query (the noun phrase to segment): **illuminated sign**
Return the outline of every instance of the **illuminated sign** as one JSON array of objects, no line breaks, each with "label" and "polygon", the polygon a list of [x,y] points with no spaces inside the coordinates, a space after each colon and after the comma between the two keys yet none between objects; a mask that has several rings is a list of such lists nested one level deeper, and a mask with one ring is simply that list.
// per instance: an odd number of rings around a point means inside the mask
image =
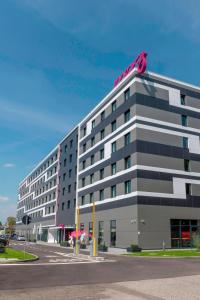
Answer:
[{"label": "illuminated sign", "polygon": [[136,66],[137,66],[137,70],[138,74],[145,72],[147,64],[147,59],[146,61],[147,53],[143,51],[143,52],[140,53],[135,61],[130,64],[127,68],[114,82],[114,86],[117,86],[121,80],[127,76],[134,68]]}]

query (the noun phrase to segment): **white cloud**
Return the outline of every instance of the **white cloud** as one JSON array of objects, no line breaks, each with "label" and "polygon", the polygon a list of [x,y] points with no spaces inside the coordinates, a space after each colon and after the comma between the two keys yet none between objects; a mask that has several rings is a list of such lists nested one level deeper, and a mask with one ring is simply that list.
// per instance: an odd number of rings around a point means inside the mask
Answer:
[{"label": "white cloud", "polygon": [[11,163],[6,163],[2,166],[5,168],[11,168],[15,167],[15,164]]},{"label": "white cloud", "polygon": [[6,202],[10,199],[6,196],[1,196],[0,194],[0,203]]}]

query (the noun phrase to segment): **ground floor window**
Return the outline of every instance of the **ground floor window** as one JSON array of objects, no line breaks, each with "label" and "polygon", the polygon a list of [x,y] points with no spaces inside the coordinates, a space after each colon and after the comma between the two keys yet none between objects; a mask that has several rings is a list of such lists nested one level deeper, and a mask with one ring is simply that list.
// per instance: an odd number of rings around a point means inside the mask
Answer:
[{"label": "ground floor window", "polygon": [[193,238],[196,234],[198,229],[199,229],[197,220],[179,219],[171,219],[171,244],[172,248],[184,248],[191,247],[192,245]]},{"label": "ground floor window", "polygon": [[104,222],[103,221],[99,221],[99,226],[98,230],[99,228],[98,233],[98,245],[101,245],[103,243],[104,239]]},{"label": "ground floor window", "polygon": [[116,220],[111,220],[110,223],[110,243],[111,247],[115,247],[116,245]]},{"label": "ground floor window", "polygon": [[47,242],[48,240],[48,229],[43,229],[41,234],[40,237],[41,241]]}]

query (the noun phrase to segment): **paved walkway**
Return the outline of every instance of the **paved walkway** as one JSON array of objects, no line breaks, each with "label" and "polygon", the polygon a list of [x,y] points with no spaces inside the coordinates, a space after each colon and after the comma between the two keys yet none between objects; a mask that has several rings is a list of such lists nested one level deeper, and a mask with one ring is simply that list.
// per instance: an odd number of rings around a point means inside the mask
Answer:
[{"label": "paved walkway", "polygon": [[[127,253],[126,249],[120,248],[108,247],[108,252],[105,252],[107,253],[108,254],[120,255],[125,254]],[[60,244],[51,243],[41,242],[43,241],[38,241],[37,244],[39,244],[49,246],[54,246],[56,247],[67,248],[65,247],[60,246]],[[86,249],[81,249],[81,252],[88,252],[90,251],[89,247]],[[100,251],[98,252],[101,253],[105,253]]]},{"label": "paved walkway", "polygon": [[104,284],[94,284],[63,286],[61,287],[57,286],[45,288],[23,289],[19,289],[11,291],[10,290],[0,291],[0,300],[47,300],[61,300],[65,299],[70,300],[101,300],[105,299],[122,300],[186,300],[190,299],[195,300],[200,300],[200,274],[195,276],[190,276],[171,278],[136,281],[123,282]]},{"label": "paved walkway", "polygon": [[[9,245],[17,249],[24,250],[31,253],[36,254],[39,258],[39,260],[31,263],[32,262],[27,262],[28,265],[33,265],[38,264],[42,265],[53,264],[65,264],[86,263],[96,263],[104,261],[104,257],[89,257],[88,252],[84,253],[80,253],[78,256],[73,253],[73,249],[69,249],[65,247],[56,246],[55,243],[53,246],[45,243],[38,243],[40,244],[21,242],[13,242]],[[108,258],[107,261],[109,261]]]}]

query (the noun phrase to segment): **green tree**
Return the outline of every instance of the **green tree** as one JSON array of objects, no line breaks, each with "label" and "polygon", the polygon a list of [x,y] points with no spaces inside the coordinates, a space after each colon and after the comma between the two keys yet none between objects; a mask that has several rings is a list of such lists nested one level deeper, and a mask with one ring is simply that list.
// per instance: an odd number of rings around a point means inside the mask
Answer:
[{"label": "green tree", "polygon": [[14,232],[15,231],[16,219],[15,217],[9,216],[7,219],[6,224],[8,231],[8,232],[11,236]]}]

